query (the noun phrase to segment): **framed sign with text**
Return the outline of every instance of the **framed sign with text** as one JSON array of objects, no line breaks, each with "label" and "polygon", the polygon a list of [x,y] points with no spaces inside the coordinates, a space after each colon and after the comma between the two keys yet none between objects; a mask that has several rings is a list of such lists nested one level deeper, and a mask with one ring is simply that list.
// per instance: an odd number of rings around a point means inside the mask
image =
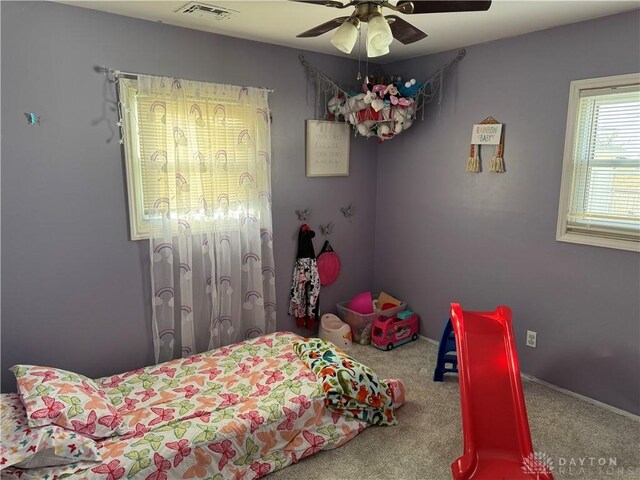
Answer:
[{"label": "framed sign with text", "polygon": [[351,129],[347,123],[334,121],[312,120],[307,120],[306,127],[306,177],[335,176],[349,176],[349,156]]},{"label": "framed sign with text", "polygon": [[502,128],[503,124],[475,124],[473,127],[471,144],[482,145],[499,145],[501,142]]}]

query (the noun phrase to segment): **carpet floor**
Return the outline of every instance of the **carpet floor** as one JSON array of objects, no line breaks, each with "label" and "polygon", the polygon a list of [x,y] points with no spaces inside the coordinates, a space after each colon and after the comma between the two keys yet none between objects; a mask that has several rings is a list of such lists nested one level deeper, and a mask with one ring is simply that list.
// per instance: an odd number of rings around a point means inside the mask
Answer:
[{"label": "carpet floor", "polygon": [[[407,392],[406,404],[397,411],[399,425],[394,427],[369,427],[341,448],[321,452],[268,476],[269,480],[360,480],[379,479],[408,480],[445,480],[451,478],[450,464],[462,453],[462,437],[458,383],[455,375],[445,376],[445,382],[437,383],[432,381],[433,370],[435,366],[437,347],[423,338],[385,353],[370,346],[355,345],[349,353],[355,358],[372,368],[380,378],[398,378],[404,381]],[[523,381],[534,450],[550,456],[555,479],[640,479],[640,422],[556,391],[536,383]],[[598,465],[604,460],[605,466]]]}]

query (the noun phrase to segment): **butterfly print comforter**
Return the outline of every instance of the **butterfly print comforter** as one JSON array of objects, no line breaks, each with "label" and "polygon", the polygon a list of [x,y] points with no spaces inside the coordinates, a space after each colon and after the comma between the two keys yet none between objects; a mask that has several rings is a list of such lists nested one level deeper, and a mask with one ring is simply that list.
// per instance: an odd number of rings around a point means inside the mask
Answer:
[{"label": "butterfly print comforter", "polygon": [[132,479],[155,480],[178,479],[256,479],[324,449],[338,448],[365,428],[367,422],[332,412],[324,406],[325,394],[316,376],[293,351],[293,344],[303,338],[291,333],[280,332],[201,354],[97,380],[123,417],[127,433],[100,441],[101,462],[80,462],[65,466],[24,470],[8,468],[2,471],[2,478],[39,479],[53,480],[65,478],[105,480]]}]

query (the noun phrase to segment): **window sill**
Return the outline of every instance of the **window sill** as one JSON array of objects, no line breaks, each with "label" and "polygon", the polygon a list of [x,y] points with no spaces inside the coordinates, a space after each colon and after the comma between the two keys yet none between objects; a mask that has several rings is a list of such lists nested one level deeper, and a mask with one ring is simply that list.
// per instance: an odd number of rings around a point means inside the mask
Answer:
[{"label": "window sill", "polygon": [[[196,221],[191,223],[189,235],[199,235],[213,233],[221,234],[224,233],[229,234],[241,231],[241,225],[244,224],[244,219],[234,217],[233,221],[220,219],[212,222],[211,221],[200,223]],[[152,235],[150,222],[144,222],[130,232],[130,241],[150,240]],[[171,237],[179,237],[183,232],[176,226],[176,222],[172,221]],[[216,228],[211,228],[214,223]]]},{"label": "window sill", "polygon": [[615,239],[603,237],[598,237],[587,235],[583,235],[575,233],[565,233],[556,236],[556,241],[563,242],[609,248],[636,252],[640,252],[640,242],[629,240]]}]

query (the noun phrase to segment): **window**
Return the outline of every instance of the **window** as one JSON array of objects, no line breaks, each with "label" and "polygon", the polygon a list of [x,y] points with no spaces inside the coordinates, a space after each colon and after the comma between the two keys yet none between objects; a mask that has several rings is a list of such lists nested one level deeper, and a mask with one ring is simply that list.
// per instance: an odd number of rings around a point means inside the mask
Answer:
[{"label": "window", "polygon": [[575,81],[571,82],[557,233],[557,240],[590,245],[636,251],[640,251],[640,74],[630,74],[617,76]]},{"label": "window", "polygon": [[[141,88],[138,80],[121,78],[118,83],[124,133],[131,240],[149,239],[152,218],[165,214],[174,219],[188,217],[190,226],[195,231],[209,221],[238,221],[248,214],[260,215],[249,208],[254,197],[269,191],[268,170],[255,166],[264,157],[268,158],[268,130],[262,117],[268,116],[268,106],[244,100],[239,100],[235,89],[233,97],[224,86],[194,82],[191,89],[184,80],[178,96],[165,93],[160,89]],[[251,177],[251,182],[242,181],[245,176]]]}]

